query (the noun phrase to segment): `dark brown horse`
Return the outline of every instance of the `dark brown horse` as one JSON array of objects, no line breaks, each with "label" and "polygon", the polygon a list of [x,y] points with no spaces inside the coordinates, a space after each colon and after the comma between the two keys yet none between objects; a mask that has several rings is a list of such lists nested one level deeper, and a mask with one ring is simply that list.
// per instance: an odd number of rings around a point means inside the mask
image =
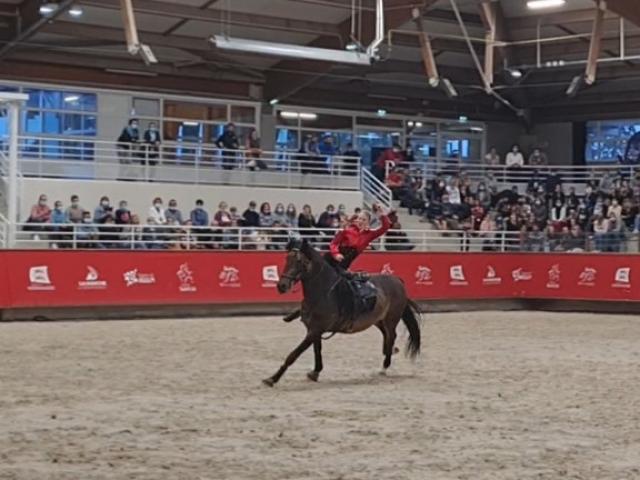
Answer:
[{"label": "dark brown horse", "polygon": [[383,373],[389,368],[396,338],[396,327],[402,318],[409,332],[406,352],[413,359],[419,354],[421,341],[418,306],[408,298],[403,283],[399,278],[389,275],[376,275],[371,277],[371,282],[375,285],[377,292],[376,304],[372,311],[356,317],[351,321],[344,321],[344,311],[340,303],[353,300],[345,297],[345,291],[351,295],[351,289],[340,288],[348,280],[334,269],[307,241],[293,240],[289,243],[284,271],[277,286],[280,293],[284,293],[291,289],[294,284],[301,280],[303,287],[302,321],[307,328],[307,334],[300,344],[288,355],[284,363],[275,374],[262,382],[269,386],[274,386],[286,371],[304,351],[313,345],[315,357],[315,368],[307,374],[309,380],[317,381],[323,366],[321,351],[323,333],[357,333],[365,330],[374,325],[383,333]]}]

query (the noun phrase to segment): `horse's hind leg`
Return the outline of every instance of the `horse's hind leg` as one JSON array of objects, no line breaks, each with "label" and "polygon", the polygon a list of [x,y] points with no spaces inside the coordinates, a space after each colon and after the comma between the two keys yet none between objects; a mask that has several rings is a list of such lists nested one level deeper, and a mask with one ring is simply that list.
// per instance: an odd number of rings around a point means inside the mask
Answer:
[{"label": "horse's hind leg", "polygon": [[319,338],[314,341],[313,345],[314,349],[314,361],[315,363],[314,370],[308,372],[307,376],[310,380],[314,381],[318,381],[319,374],[323,370],[322,349],[322,340],[323,339]]},{"label": "horse's hind leg", "polygon": [[386,332],[385,339],[384,351],[385,359],[384,357],[383,368],[385,372],[390,366],[394,350],[394,346],[395,342],[397,336],[395,330],[391,330]]},{"label": "horse's hind leg", "polygon": [[264,384],[270,386],[274,386],[279,380],[288,368],[296,361],[299,356],[311,346],[314,341],[315,337],[309,334],[303,340],[287,357],[284,363],[274,375],[262,381]]}]

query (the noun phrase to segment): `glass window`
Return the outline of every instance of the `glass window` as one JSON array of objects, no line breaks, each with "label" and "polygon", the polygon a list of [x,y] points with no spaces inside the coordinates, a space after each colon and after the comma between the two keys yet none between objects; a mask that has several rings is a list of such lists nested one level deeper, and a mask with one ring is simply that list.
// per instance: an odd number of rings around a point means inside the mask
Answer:
[{"label": "glass window", "polygon": [[255,108],[251,106],[237,106],[231,105],[231,121],[241,123],[255,124],[256,120],[256,115]]},{"label": "glass window", "polygon": [[387,148],[391,147],[394,141],[398,139],[398,132],[384,130],[364,129],[359,129],[357,133],[356,146],[362,157],[363,164],[368,165],[374,163],[378,156]]},{"label": "glass window", "polygon": [[276,149],[280,151],[296,151],[299,149],[298,138],[298,131],[294,129],[284,128],[278,128],[276,131]]},{"label": "glass window", "polygon": [[97,95],[75,92],[64,92],[63,99],[63,109],[67,110],[93,112],[97,111]]},{"label": "glass window", "polygon": [[[588,122],[586,126],[587,132],[587,142],[585,154],[586,158],[586,163],[614,163],[627,154],[627,145],[632,136],[640,131],[640,120],[621,120],[617,121]],[[631,148],[629,157],[624,161],[632,163],[636,163],[638,155],[635,148]]]}]

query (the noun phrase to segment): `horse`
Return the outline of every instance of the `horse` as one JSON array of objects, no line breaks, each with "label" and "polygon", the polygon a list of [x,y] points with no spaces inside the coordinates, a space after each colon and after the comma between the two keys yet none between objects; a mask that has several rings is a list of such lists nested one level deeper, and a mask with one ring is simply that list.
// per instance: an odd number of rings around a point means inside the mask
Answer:
[{"label": "horse", "polygon": [[283,294],[289,291],[299,280],[302,284],[303,292],[302,314],[301,320],[308,330],[301,343],[288,355],[282,365],[273,376],[263,380],[264,385],[273,387],[300,355],[313,345],[315,360],[314,369],[307,374],[308,380],[317,381],[323,368],[322,343],[327,333],[333,335],[337,333],[354,334],[366,330],[374,325],[381,331],[383,338],[383,369],[380,374],[385,374],[390,366],[392,355],[395,351],[396,328],[401,319],[407,328],[409,336],[406,346],[406,354],[413,360],[419,355],[421,346],[420,315],[418,306],[408,298],[402,279],[391,275],[374,275],[369,279],[376,289],[376,302],[372,310],[355,316],[352,320],[344,321],[344,302],[353,301],[353,291],[344,283],[349,281],[331,265],[327,261],[307,240],[296,239],[289,242],[284,270],[277,284],[278,291]]}]

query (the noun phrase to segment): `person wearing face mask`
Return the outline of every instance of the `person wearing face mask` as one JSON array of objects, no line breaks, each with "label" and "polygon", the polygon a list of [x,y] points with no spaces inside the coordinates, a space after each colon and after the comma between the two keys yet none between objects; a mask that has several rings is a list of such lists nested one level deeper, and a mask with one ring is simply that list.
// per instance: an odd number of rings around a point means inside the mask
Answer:
[{"label": "person wearing face mask", "polygon": [[286,212],[286,223],[289,228],[296,228],[297,226],[298,221],[297,216],[297,210],[294,204],[290,203],[287,207]]},{"label": "person wearing face mask", "polygon": [[514,145],[511,150],[506,156],[505,160],[505,164],[507,168],[520,168],[524,166],[524,159],[523,155],[520,151],[519,145]]},{"label": "person wearing face mask", "polygon": [[145,165],[148,161],[149,166],[154,166],[158,163],[157,160],[159,158],[160,150],[160,145],[162,141],[161,135],[156,122],[151,122],[148,127],[144,134],[144,141],[146,148],[146,158]]},{"label": "person wearing face mask", "polygon": [[223,133],[216,139],[216,144],[219,148],[224,149],[222,153],[223,157],[222,161],[223,165],[223,169],[228,170],[235,168],[236,152],[239,148],[239,141],[235,131],[235,125],[232,123],[228,123],[225,127]]},{"label": "person wearing face mask", "polygon": [[127,225],[131,223],[131,213],[129,209],[128,210],[128,205],[126,201],[120,201],[119,206],[115,213],[115,224],[122,225]]},{"label": "person wearing face mask", "polygon": [[107,217],[112,215],[113,211],[113,207],[111,207],[109,199],[106,195],[100,198],[100,204],[95,208],[93,221],[97,224],[101,224],[104,223]]},{"label": "person wearing face mask", "polygon": [[[47,195],[41,194],[38,199],[38,201],[31,209],[30,214],[28,218],[27,223],[41,224],[45,223],[49,223],[51,219],[51,209],[48,205]],[[24,228],[27,230],[34,230],[37,228],[33,227],[31,228]]]},{"label": "person wearing face mask", "polygon": [[79,199],[78,195],[72,195],[70,199],[71,203],[70,205],[66,210],[66,216],[69,223],[82,223],[83,218],[84,214],[84,210],[79,203]]},{"label": "person wearing face mask", "polygon": [[165,213],[168,222],[173,222],[179,225],[181,225],[184,223],[182,213],[178,208],[177,203],[178,202],[174,199],[169,200],[168,208]]},{"label": "person wearing face mask", "polygon": [[279,226],[283,226],[287,224],[287,220],[285,212],[285,208],[283,204],[281,203],[277,203],[274,212],[272,216],[273,218],[273,222],[278,224]]},{"label": "person wearing face mask", "polygon": [[85,211],[83,215],[82,223],[75,227],[76,231],[75,235],[77,242],[77,247],[81,249],[86,249],[95,248],[95,241],[97,238],[98,230],[93,224],[93,220],[89,211]]},{"label": "person wearing face mask", "polygon": [[152,205],[149,209],[149,213],[148,218],[153,220],[153,223],[157,225],[166,225],[167,223],[166,211],[164,209],[162,200],[160,197],[156,197],[153,201]]},{"label": "person wearing face mask", "polygon": [[[127,166],[133,164],[133,157],[136,156],[136,148],[140,140],[139,123],[138,119],[130,119],[127,126],[122,131],[117,140],[117,152],[120,164]],[[123,167],[121,175],[123,180],[131,180],[135,172],[131,171],[129,167]]]}]

